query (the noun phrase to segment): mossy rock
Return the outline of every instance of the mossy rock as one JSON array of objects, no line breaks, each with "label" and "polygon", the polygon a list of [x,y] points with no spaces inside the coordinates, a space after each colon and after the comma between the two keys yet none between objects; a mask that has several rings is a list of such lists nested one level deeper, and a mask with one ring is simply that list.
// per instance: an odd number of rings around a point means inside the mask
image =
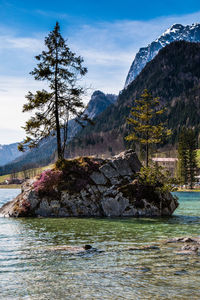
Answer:
[{"label": "mossy rock", "polygon": [[155,187],[152,186],[142,185],[138,183],[138,180],[134,180],[132,183],[122,186],[118,188],[119,192],[123,192],[122,193],[124,197],[129,199],[130,204],[132,204],[136,207],[134,208],[144,208],[145,205],[144,204],[143,199],[145,199],[150,203],[158,207],[160,203],[161,199],[158,192],[157,192]]},{"label": "mossy rock", "polygon": [[102,165],[103,160],[94,158],[92,157],[81,157],[71,160],[67,160],[57,161],[56,165],[56,169],[60,170],[64,173],[63,174],[61,181],[58,186],[58,190],[66,190],[70,192],[70,193],[79,192],[86,186],[93,183],[90,177],[90,176],[94,171],[98,171],[100,166]]}]

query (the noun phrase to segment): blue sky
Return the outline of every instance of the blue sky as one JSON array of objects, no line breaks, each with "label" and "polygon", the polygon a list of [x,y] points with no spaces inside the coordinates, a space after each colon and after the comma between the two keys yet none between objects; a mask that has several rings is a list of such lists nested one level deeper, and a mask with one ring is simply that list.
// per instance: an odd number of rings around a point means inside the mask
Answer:
[{"label": "blue sky", "polygon": [[189,24],[200,22],[200,2],[193,0],[175,1],[170,0],[166,1],[136,1],[132,0],[116,1],[91,1],[87,0],[83,1],[50,1],[37,1],[10,0],[0,2],[0,145],[19,141],[25,136],[21,127],[29,116],[21,113],[22,106],[25,101],[24,97],[29,90],[33,91],[45,87],[44,83],[34,81],[29,74],[35,64],[34,56],[38,54],[43,50],[44,38],[54,26],[56,21],[60,22],[62,35],[66,38],[71,49],[83,57],[88,68],[88,73],[82,84],[91,87],[85,102],[94,90],[99,89],[107,93],[118,93],[123,87],[127,73],[137,51],[158,37],[169,27],[175,23]]}]

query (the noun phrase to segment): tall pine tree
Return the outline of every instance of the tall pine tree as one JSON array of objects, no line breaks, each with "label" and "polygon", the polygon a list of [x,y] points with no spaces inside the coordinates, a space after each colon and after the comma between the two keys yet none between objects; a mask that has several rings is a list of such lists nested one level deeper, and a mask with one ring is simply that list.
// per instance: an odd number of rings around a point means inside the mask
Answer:
[{"label": "tall pine tree", "polygon": [[146,165],[148,168],[149,158],[149,149],[151,145],[161,143],[164,137],[171,134],[171,130],[167,130],[164,123],[158,121],[158,116],[164,114],[164,109],[160,107],[159,97],[154,99],[152,95],[146,88],[138,100],[134,100],[134,105],[131,110],[131,116],[127,120],[128,124],[132,125],[134,131],[124,138],[128,141],[135,141],[139,142],[143,146],[145,146],[146,158]]},{"label": "tall pine tree", "polygon": [[36,111],[32,117],[27,121],[24,128],[27,134],[26,139],[18,146],[19,150],[23,151],[28,147],[30,148],[37,147],[41,141],[51,135],[56,135],[57,139],[57,153],[59,159],[63,159],[67,140],[68,126],[69,119],[73,116],[81,124],[88,118],[83,113],[84,104],[81,99],[84,90],[76,81],[87,73],[87,69],[82,66],[83,60],[80,56],[78,56],[70,50],[60,33],[60,29],[58,21],[54,29],[45,39],[46,50],[35,57],[38,62],[37,66],[30,74],[34,75],[35,80],[43,81],[47,81],[50,91],[42,90],[43,91],[38,91],[34,94],[30,92],[26,97],[28,101],[23,107],[23,112]]},{"label": "tall pine tree", "polygon": [[190,129],[187,129],[183,128],[179,136],[178,151],[178,159],[179,157],[178,166],[179,176],[181,181],[184,185],[188,185],[189,183],[190,189],[193,189],[194,184],[195,180],[195,177],[197,169],[197,160],[196,156],[197,156],[196,152],[197,146],[197,141],[194,130]]},{"label": "tall pine tree", "polygon": [[188,154],[187,145],[185,139],[185,131],[184,133],[183,129],[179,135],[178,144],[178,176],[182,184],[187,185],[188,181]]}]

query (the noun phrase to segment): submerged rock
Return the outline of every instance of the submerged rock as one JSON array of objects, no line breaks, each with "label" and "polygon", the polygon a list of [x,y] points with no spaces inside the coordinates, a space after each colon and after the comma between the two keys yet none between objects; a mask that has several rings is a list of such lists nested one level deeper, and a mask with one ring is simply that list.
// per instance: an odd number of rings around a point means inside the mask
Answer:
[{"label": "submerged rock", "polygon": [[144,245],[146,246],[136,247],[131,247],[126,250],[131,251],[136,251],[140,250],[138,251],[142,250],[140,251],[156,250],[160,250],[160,247],[156,245]]},{"label": "submerged rock", "polygon": [[174,275],[185,275],[189,273],[187,271],[183,269],[184,270],[179,270],[174,273]]},{"label": "submerged rock", "polygon": [[21,194],[12,201],[3,205],[0,209],[0,214],[4,216],[13,217],[24,217],[28,216],[45,217],[141,217],[164,216],[170,216],[178,206],[178,200],[168,192],[159,192],[154,189],[140,185],[136,179],[136,173],[141,169],[141,164],[135,152],[128,150],[118,155],[106,160],[99,160],[86,157],[71,161],[65,161],[65,176],[60,183],[59,188],[57,186],[50,194],[37,192],[34,186],[34,180],[27,181],[23,184]]},{"label": "submerged rock", "polygon": [[[175,253],[177,254],[186,255],[200,255],[200,237],[175,237],[177,238],[172,238],[165,241],[164,242],[165,246],[167,244],[172,244],[175,249]],[[180,249],[180,244],[184,244],[183,245]]]},{"label": "submerged rock", "polygon": [[85,245],[81,247],[75,246],[63,245],[59,245],[61,246],[53,246],[45,248],[44,250],[48,252],[54,252],[59,251],[57,252],[63,251],[67,251],[65,252],[79,254],[90,251],[90,252],[93,251],[93,252],[95,251],[100,252],[100,250],[98,250],[95,248],[94,248],[90,245]]},{"label": "submerged rock", "polygon": [[146,266],[137,266],[136,269],[138,271],[146,273],[146,272],[150,272],[151,270],[152,269]]},{"label": "submerged rock", "polygon": [[197,242],[200,246],[200,237],[174,237],[176,238],[172,238],[165,241],[163,242],[167,244],[168,243],[191,243],[196,244]]}]

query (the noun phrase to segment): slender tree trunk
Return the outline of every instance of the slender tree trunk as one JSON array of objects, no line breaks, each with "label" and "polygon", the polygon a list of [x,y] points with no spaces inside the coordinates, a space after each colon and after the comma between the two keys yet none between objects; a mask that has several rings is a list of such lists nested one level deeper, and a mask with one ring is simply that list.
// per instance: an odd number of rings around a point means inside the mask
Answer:
[{"label": "slender tree trunk", "polygon": [[193,189],[193,187],[195,179],[195,169],[194,167],[195,163],[193,155],[193,151],[194,151],[193,149],[189,149],[189,177],[190,185],[190,189]]},{"label": "slender tree trunk", "polygon": [[148,167],[149,155],[149,146],[147,141],[146,148],[146,167]]},{"label": "slender tree trunk", "polygon": [[[149,142],[148,144],[149,138],[149,133],[147,129],[146,136],[146,142],[147,140],[146,147],[146,167],[148,167],[149,153]],[[146,116],[147,115],[148,117],[149,112],[149,108],[147,104]],[[149,120],[147,120],[147,125],[149,125]]]},{"label": "slender tree trunk", "polygon": [[65,153],[66,145],[68,137],[68,131],[69,117],[69,113],[67,110],[67,118],[65,122],[64,129],[63,128],[64,132],[63,142],[62,149],[62,154],[63,158],[65,157]]},{"label": "slender tree trunk", "polygon": [[57,141],[57,145],[58,159],[62,159],[63,158],[62,155],[61,142],[60,127],[59,121],[58,110],[58,98],[56,90],[55,92],[55,109],[56,125],[56,129]]},{"label": "slender tree trunk", "polygon": [[148,144],[149,138],[149,134],[147,129],[146,138],[146,142],[147,140],[146,147],[146,167],[148,167],[149,157],[149,142]]},{"label": "slender tree trunk", "polygon": [[58,101],[58,93],[57,78],[58,68],[57,63],[58,57],[57,46],[56,49],[56,58],[55,75],[55,110],[56,126],[57,145],[58,159],[63,159],[61,144],[61,138],[60,127],[59,118]]}]

